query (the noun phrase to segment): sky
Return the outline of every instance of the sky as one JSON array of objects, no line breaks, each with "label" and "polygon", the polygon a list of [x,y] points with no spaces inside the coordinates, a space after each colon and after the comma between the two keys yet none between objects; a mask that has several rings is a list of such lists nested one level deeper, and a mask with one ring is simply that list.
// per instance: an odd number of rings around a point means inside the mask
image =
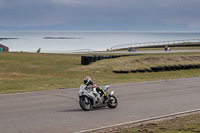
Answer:
[{"label": "sky", "polygon": [[200,0],[0,0],[0,30],[68,30],[109,31],[200,31]]}]

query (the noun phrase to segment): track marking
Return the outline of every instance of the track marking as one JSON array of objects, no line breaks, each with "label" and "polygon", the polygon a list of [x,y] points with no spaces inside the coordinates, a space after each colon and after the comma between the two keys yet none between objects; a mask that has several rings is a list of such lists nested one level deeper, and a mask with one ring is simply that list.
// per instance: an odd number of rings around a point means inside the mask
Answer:
[{"label": "track marking", "polygon": [[190,113],[200,111],[200,107],[199,109],[197,109],[186,111],[175,113],[170,114],[166,115],[159,116],[155,117],[151,117],[151,118],[144,119],[133,121],[123,123],[111,125],[98,128],[86,130],[81,131],[77,132],[73,132],[76,133],[81,133],[90,132],[102,129],[115,127],[129,124],[139,123],[153,120],[164,118],[178,115]]}]

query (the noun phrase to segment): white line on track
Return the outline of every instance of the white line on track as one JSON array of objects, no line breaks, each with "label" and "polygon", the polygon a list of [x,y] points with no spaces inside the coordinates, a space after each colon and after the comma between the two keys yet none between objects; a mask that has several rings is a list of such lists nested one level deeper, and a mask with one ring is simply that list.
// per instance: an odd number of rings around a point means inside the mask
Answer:
[{"label": "white line on track", "polygon": [[81,133],[90,132],[102,129],[115,127],[129,124],[139,123],[153,120],[164,118],[183,114],[191,113],[195,112],[200,111],[200,107],[199,109],[197,109],[186,111],[175,113],[165,115],[154,117],[149,118],[145,119],[144,119],[133,121],[123,123],[112,125],[107,126],[93,129],[85,130],[77,132],[74,133]]}]

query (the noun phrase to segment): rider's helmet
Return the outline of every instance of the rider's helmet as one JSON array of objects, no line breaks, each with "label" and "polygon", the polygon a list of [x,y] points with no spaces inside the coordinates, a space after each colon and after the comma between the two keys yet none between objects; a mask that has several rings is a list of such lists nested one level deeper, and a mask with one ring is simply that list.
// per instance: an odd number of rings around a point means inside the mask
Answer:
[{"label": "rider's helmet", "polygon": [[88,76],[89,77],[85,77],[84,80],[84,84],[87,85],[88,85],[91,80],[92,79]]}]

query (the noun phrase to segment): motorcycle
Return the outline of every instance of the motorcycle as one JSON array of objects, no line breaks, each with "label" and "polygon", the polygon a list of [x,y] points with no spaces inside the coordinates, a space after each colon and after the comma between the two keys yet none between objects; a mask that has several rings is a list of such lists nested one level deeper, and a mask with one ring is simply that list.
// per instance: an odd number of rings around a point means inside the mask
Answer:
[{"label": "motorcycle", "polygon": [[85,85],[81,85],[80,88],[78,95],[79,97],[79,103],[81,108],[86,111],[89,111],[94,108],[99,107],[104,107],[108,106],[110,108],[116,108],[118,104],[117,98],[113,95],[114,93],[114,91],[112,91],[108,94],[109,93],[107,91],[110,86],[109,85],[107,86],[102,87],[103,91],[105,91],[108,95],[108,100],[105,103],[104,98],[104,94],[100,93],[102,92],[97,92],[96,88],[94,87],[88,87]]}]

